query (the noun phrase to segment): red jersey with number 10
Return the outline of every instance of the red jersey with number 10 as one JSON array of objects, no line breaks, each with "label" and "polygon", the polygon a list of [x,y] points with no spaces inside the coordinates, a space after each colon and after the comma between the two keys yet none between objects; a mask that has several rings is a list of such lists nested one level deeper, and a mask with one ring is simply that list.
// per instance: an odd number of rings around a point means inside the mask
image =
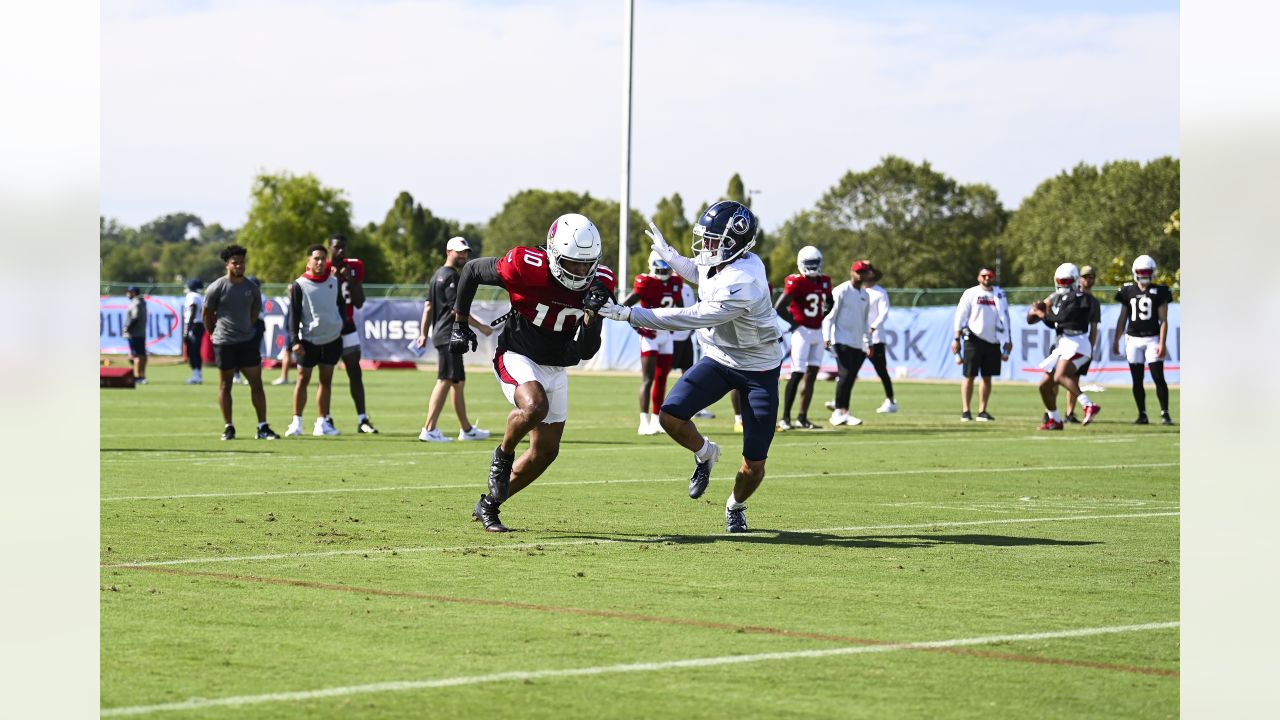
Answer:
[{"label": "red jersey with number 10", "polygon": [[[496,269],[510,297],[512,307],[518,314],[506,320],[499,336],[498,346],[526,356],[538,364],[557,366],[574,366],[580,361],[570,349],[585,311],[581,308],[586,290],[568,290],[550,274],[550,259],[543,248],[515,247],[497,261]],[[617,282],[613,271],[602,265],[597,267],[596,276],[611,293],[615,292]]]},{"label": "red jersey with number 10", "polygon": [[633,291],[639,298],[641,307],[648,308],[666,308],[681,306],[683,281],[681,277],[674,274],[665,281],[648,274],[640,274],[635,276],[633,287]]},{"label": "red jersey with number 10", "polygon": [[812,278],[799,274],[793,274],[785,277],[784,293],[790,294],[790,304],[788,309],[794,322],[801,326],[811,328],[822,328],[824,298],[831,298],[832,286],[830,277],[826,275]]}]

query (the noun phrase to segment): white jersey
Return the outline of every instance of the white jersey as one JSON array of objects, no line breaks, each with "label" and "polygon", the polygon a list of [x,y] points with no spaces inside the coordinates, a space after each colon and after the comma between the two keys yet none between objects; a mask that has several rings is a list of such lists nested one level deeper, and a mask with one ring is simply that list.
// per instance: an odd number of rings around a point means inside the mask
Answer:
[{"label": "white jersey", "polygon": [[[200,325],[202,322],[202,315],[204,298],[202,294],[188,290],[184,297],[182,318],[185,324],[189,318],[195,317],[195,324]],[[192,308],[194,308],[194,317],[192,314]]]},{"label": "white jersey", "polygon": [[832,345],[839,344],[864,350],[869,350],[869,324],[870,300],[867,290],[854,287],[851,281],[846,281],[833,288],[834,303],[830,312],[823,320],[822,329],[822,339]]},{"label": "white jersey", "polygon": [[[692,307],[696,302],[696,298],[694,290],[690,283],[681,283],[682,303],[682,307]],[[682,341],[687,340],[691,337],[693,330],[687,330],[675,331],[672,336],[674,341]]]},{"label": "white jersey", "polygon": [[870,301],[869,318],[868,322],[872,330],[870,340],[872,344],[883,343],[881,328],[887,320],[890,307],[890,303],[887,291],[878,285],[865,288]]},{"label": "white jersey", "polygon": [[650,309],[635,307],[631,309],[630,323],[635,326],[667,330],[696,329],[703,355],[727,367],[748,371],[765,371],[779,367],[786,351],[777,325],[764,265],[756,254],[747,252],[731,263],[713,268],[696,264],[690,259],[674,254],[663,256],[682,277],[698,284],[698,302],[691,307]]},{"label": "white jersey", "polygon": [[957,335],[966,327],[976,336],[989,343],[1002,343],[1010,340],[1011,328],[1007,299],[1001,288],[994,286],[989,290],[984,289],[980,284],[966,290],[958,304],[955,316],[954,329]]}]

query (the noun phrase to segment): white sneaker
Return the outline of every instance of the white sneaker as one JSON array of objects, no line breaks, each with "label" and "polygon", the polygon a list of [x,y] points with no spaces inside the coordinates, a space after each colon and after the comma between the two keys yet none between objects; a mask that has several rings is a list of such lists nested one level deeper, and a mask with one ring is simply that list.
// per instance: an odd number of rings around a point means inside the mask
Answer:
[{"label": "white sneaker", "polygon": [[317,436],[335,436],[340,435],[340,431],[333,426],[326,418],[318,418],[314,426],[312,435]]},{"label": "white sneaker", "polygon": [[846,415],[844,423],[847,426],[857,426],[863,424],[862,420],[854,416],[847,414]]},{"label": "white sneaker", "polygon": [[426,442],[445,443],[452,442],[452,438],[445,436],[438,428],[434,430],[428,431],[424,428],[420,433],[418,437],[420,441]]},{"label": "white sneaker", "polygon": [[[483,429],[473,425],[470,431],[460,431],[458,438],[459,441],[466,441],[483,440],[489,438],[491,434],[490,431]],[[421,435],[419,439],[423,439]],[[446,442],[449,439],[445,438]]]},{"label": "white sneaker", "polygon": [[896,413],[898,410],[898,405],[894,402],[888,399],[886,399],[876,411],[878,413]]},{"label": "white sneaker", "polygon": [[285,433],[286,437],[303,435],[302,423],[300,419],[292,420]]},{"label": "white sneaker", "polygon": [[777,424],[777,430],[784,432],[789,431],[792,427],[791,423],[785,419],[780,419]]},{"label": "white sneaker", "polygon": [[646,436],[653,435],[652,429],[652,425],[650,421],[650,416],[646,415],[640,419],[637,429],[637,434],[641,436]]},{"label": "white sneaker", "polygon": [[849,416],[847,410],[835,410],[832,415],[829,421],[832,426],[844,425]]},{"label": "white sneaker", "polygon": [[202,379],[193,375],[192,377],[185,381],[185,384],[189,385],[193,385],[202,384]]},{"label": "white sneaker", "polygon": [[270,384],[274,386],[283,385],[289,381],[285,378],[281,377],[278,377],[272,380]]},{"label": "white sneaker", "polygon": [[665,431],[660,424],[659,415],[653,414],[650,421],[650,435],[660,435],[665,434]]},{"label": "white sneaker", "polygon": [[135,381],[135,385],[146,385],[148,382],[146,378],[137,378]]}]

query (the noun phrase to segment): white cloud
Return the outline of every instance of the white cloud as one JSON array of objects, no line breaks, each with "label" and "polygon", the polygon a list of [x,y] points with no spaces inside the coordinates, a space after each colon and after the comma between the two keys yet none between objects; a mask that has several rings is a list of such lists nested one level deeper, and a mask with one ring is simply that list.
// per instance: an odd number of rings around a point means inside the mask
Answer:
[{"label": "white cloud", "polygon": [[[148,3],[104,13],[102,32],[102,211],[135,225],[162,213],[185,209],[234,227],[243,221],[250,182],[258,169],[314,172],[325,182],[348,190],[359,221],[379,220],[399,190],[408,190],[435,213],[465,221],[484,221],[520,188],[569,189],[617,198],[619,192],[622,83],[622,4],[593,2],[517,3],[296,3],[273,0],[257,3],[211,3],[171,14]],[[650,213],[659,197],[679,191],[689,210],[720,195],[732,173],[741,171],[769,227],[812,203],[847,170],[868,168],[888,153],[923,160],[964,182],[989,182],[1014,207],[1042,180],[1076,163],[1177,154],[1178,22],[1176,14],[1119,16],[1002,16],[955,13],[860,20],[849,11],[767,4],[637,4],[632,204]]]}]

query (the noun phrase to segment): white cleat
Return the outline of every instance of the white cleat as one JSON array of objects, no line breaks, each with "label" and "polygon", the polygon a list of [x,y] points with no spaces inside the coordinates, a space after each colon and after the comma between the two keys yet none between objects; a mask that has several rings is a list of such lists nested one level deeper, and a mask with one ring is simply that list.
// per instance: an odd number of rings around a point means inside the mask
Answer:
[{"label": "white cleat", "polygon": [[876,411],[878,413],[896,413],[898,410],[898,405],[894,402],[888,399],[887,398]]},{"label": "white cleat", "polygon": [[[458,441],[469,441],[484,440],[490,437],[491,432],[473,425],[470,431],[459,430]],[[419,439],[423,439],[421,435]]]},{"label": "white cleat", "polygon": [[294,419],[289,425],[284,435],[287,437],[296,436],[303,436],[303,430],[301,420]]},{"label": "white cleat", "polygon": [[665,430],[662,427],[659,419],[659,415],[655,414],[651,416],[649,430],[650,430],[649,435],[661,435],[665,434]]},{"label": "white cleat", "polygon": [[849,416],[847,410],[836,409],[833,413],[828,422],[833,426],[839,426],[845,424],[845,423]]},{"label": "white cleat", "polygon": [[340,431],[334,427],[328,419],[324,418],[318,418],[313,428],[313,436],[335,436],[340,435]]},{"label": "white cleat", "polygon": [[854,416],[850,415],[846,415],[844,423],[847,426],[857,426],[863,424],[862,420]]},{"label": "white cleat", "polygon": [[423,442],[444,443],[453,442],[452,438],[445,436],[438,428],[433,430],[429,431],[424,428],[419,434],[418,439]]}]

